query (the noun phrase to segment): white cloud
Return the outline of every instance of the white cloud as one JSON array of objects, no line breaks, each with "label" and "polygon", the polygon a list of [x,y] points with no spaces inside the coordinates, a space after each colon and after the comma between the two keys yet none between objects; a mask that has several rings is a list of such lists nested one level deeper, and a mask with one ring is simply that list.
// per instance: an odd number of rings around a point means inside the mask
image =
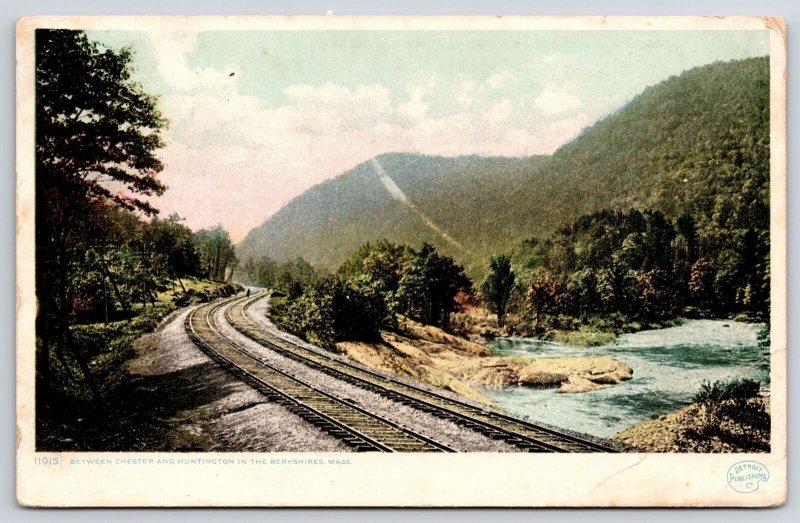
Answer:
[{"label": "white cloud", "polygon": [[426,90],[422,87],[413,87],[409,89],[410,95],[410,99],[397,107],[396,112],[403,118],[412,122],[418,122],[427,116],[429,109],[429,105],[422,100]]},{"label": "white cloud", "polygon": [[504,86],[507,86],[518,81],[514,74],[510,71],[506,70],[502,70],[494,73],[485,81],[492,89],[497,89]]},{"label": "white cloud", "polygon": [[534,103],[535,107],[544,115],[551,116],[566,113],[571,113],[578,109],[582,104],[580,99],[567,92],[548,88],[543,91],[539,96],[535,98]]},{"label": "white cloud", "polygon": [[284,88],[282,92],[292,103],[312,103],[328,105],[338,105],[342,103],[351,103],[360,104],[369,103],[373,110],[386,111],[390,103],[390,91],[381,84],[360,85],[354,90],[329,82],[318,86],[308,84],[292,85]]},{"label": "white cloud", "polygon": [[237,74],[241,74],[241,68],[234,64],[225,67],[223,71],[200,67],[192,69],[188,66],[187,55],[196,49],[199,41],[197,32],[159,32],[149,33],[149,38],[154,51],[159,73],[163,80],[172,87],[182,90],[190,90],[198,87],[211,88],[230,87],[235,83]]},{"label": "white cloud", "polygon": [[380,82],[350,87],[333,83],[289,85],[281,89],[282,100],[272,104],[259,97],[238,92],[239,67],[233,65],[221,70],[188,67],[187,58],[198,43],[193,34],[163,34],[152,37],[159,69],[164,81],[176,89],[171,95],[162,98],[160,107],[172,124],[166,134],[167,145],[162,155],[166,167],[162,177],[170,188],[157,202],[165,212],[178,211],[192,228],[207,227],[221,221],[237,241],[291,199],[311,187],[381,153],[393,151],[448,155],[482,154],[515,156],[550,153],[589,122],[585,115],[557,116],[580,107],[580,101],[562,92],[547,90],[533,100],[505,90],[517,80],[509,71],[499,71],[486,78],[445,80],[432,74],[411,78],[405,92],[395,93]]}]

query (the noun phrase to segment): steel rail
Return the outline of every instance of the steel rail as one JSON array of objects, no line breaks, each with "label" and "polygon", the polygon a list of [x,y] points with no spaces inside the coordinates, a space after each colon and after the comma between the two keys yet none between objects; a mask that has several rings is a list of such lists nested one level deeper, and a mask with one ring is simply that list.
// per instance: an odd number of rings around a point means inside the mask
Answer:
[{"label": "steel rail", "polygon": [[[219,308],[241,298],[236,297],[195,308],[186,317],[185,328],[195,344],[208,355],[245,381],[271,396],[281,400],[284,405],[294,405],[293,411],[332,435],[361,451],[375,450],[386,452],[397,452],[399,447],[419,446],[418,451],[432,451],[455,452],[455,450],[426,436],[416,433],[389,420],[334,396],[268,363],[225,337],[214,324],[213,316]],[[206,309],[203,319],[206,324],[201,328],[206,328],[217,338],[216,343],[222,343],[252,361],[262,370],[266,370],[279,379],[271,381],[250,371],[221,352],[220,348],[214,348],[213,343],[201,333],[195,323],[196,315],[202,309]],[[392,436],[380,441],[381,435],[369,435],[364,432],[365,428],[369,431],[369,427],[360,428],[342,421],[329,412],[333,409],[341,409],[349,418],[356,412],[356,418],[361,417],[360,424],[378,424],[371,431],[384,431],[383,436]],[[285,390],[287,381],[304,392],[305,401]],[[327,413],[309,404],[311,398],[329,402]],[[397,439],[398,436],[407,440],[401,444],[386,442],[386,439]],[[284,380],[283,387],[274,381]]]},{"label": "steel rail", "polygon": [[[397,380],[370,369],[364,368],[305,347],[266,332],[247,317],[246,310],[264,295],[258,295],[249,299],[245,298],[226,310],[225,315],[227,321],[241,333],[266,347],[334,376],[351,382],[405,404],[413,405],[437,416],[483,432],[496,439],[503,439],[525,450],[557,452],[619,452],[615,449],[544,426],[523,420],[486,408],[478,407],[462,401]],[[237,309],[237,313],[248,325],[243,325],[233,318],[232,309]],[[555,441],[547,442],[529,434],[519,433],[520,429]],[[366,379],[354,373],[366,375]],[[460,412],[455,407],[468,412]]]}]

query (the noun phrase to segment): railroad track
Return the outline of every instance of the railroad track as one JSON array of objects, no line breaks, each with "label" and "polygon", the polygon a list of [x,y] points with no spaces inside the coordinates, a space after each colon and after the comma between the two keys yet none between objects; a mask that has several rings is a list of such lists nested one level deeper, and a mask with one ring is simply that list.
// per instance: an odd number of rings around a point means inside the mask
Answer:
[{"label": "railroad track", "polygon": [[480,407],[406,383],[398,381],[389,376],[341,360],[317,351],[295,344],[266,332],[251,320],[246,313],[248,307],[265,296],[258,296],[236,300],[225,312],[225,319],[237,330],[254,341],[280,354],[337,378],[423,411],[481,433],[493,439],[502,440],[528,452],[618,452],[613,448],[547,427],[509,416],[491,409]]},{"label": "railroad track", "polygon": [[192,310],[186,317],[185,329],[195,344],[210,357],[238,377],[283,406],[359,451],[408,452],[455,452],[451,448],[423,435],[417,434],[408,429],[325,392],[270,364],[222,335],[214,324],[213,316],[218,309],[239,298],[234,298],[204,305]]}]

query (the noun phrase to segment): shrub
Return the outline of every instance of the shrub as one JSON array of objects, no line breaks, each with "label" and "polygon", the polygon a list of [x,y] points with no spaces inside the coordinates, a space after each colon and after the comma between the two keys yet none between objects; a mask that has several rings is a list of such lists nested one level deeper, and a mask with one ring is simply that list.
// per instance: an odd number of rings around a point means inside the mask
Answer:
[{"label": "shrub", "polygon": [[373,286],[332,278],[305,290],[298,298],[288,301],[289,305],[281,312],[284,317],[279,320],[280,325],[312,342],[330,348],[336,341],[355,340],[370,341],[378,339],[381,327],[392,317],[387,310],[383,297]]},{"label": "shrub", "polygon": [[761,383],[748,379],[740,379],[728,381],[718,381],[713,384],[704,383],[694,400],[701,405],[692,425],[681,432],[676,441],[683,450],[694,452],[769,452],[771,422],[767,399],[758,397]]},{"label": "shrub", "polygon": [[701,389],[695,396],[693,401],[699,403],[713,402],[717,403],[729,399],[743,399],[752,398],[758,396],[761,386],[761,382],[748,379],[736,379],[728,381],[717,381],[712,384],[706,381],[701,384]]}]

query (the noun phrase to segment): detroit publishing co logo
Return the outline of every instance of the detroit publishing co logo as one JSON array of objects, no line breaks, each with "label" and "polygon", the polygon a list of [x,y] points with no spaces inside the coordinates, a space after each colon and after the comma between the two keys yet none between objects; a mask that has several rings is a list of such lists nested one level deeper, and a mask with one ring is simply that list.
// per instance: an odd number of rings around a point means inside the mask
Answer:
[{"label": "detroit publishing co logo", "polygon": [[742,493],[751,493],[758,490],[760,482],[765,482],[769,480],[770,474],[766,466],[756,461],[749,460],[736,463],[730,467],[727,473],[727,481],[730,487],[737,492]]}]

